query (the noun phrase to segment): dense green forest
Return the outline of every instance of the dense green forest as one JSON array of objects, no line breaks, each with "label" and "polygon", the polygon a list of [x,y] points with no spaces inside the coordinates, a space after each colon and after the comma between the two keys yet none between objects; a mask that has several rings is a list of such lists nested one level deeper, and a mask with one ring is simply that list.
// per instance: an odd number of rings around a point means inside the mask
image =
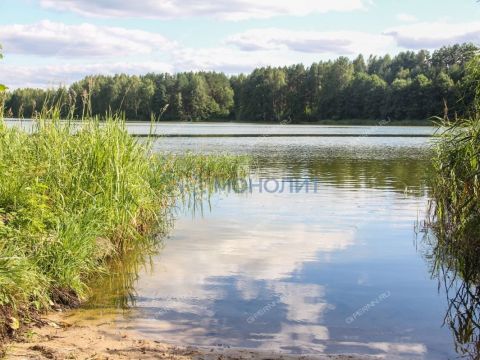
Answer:
[{"label": "dense green forest", "polygon": [[371,56],[367,59],[360,55],[352,61],[346,57],[315,63],[308,67],[300,64],[286,67],[273,67],[259,68],[247,75],[242,74],[233,76],[214,72],[192,72],[172,74],[147,74],[143,76],[116,75],[112,76],[92,75],[67,87],[49,90],[35,89],[17,89],[6,94],[4,109],[7,116],[28,118],[45,105],[60,104],[65,116],[100,115],[114,112],[123,112],[128,120],[150,120],[152,115],[163,120],[215,120],[308,122],[321,120],[362,119],[421,120],[436,115],[443,116],[448,109],[449,115],[463,114],[472,96],[464,85],[466,65],[480,49],[471,43],[440,48],[432,53],[427,50],[402,52],[395,56]]}]

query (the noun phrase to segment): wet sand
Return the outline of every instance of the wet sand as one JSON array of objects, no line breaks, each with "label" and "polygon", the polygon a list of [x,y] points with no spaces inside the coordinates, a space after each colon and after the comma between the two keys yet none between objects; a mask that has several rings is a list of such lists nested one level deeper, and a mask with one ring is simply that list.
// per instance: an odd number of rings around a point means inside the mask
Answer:
[{"label": "wet sand", "polygon": [[347,360],[357,360],[376,359],[380,357],[353,355],[291,355],[268,351],[259,351],[248,349],[190,347],[181,347],[143,338],[125,328],[120,328],[114,324],[114,314],[106,315],[103,319],[77,315],[79,311],[73,311],[62,313],[54,313],[42,318],[43,326],[33,326],[18,340],[8,345],[6,359],[56,359],[81,359],[104,360],[130,359],[213,360],[232,360],[236,359],[267,360],[279,359],[286,360]]}]

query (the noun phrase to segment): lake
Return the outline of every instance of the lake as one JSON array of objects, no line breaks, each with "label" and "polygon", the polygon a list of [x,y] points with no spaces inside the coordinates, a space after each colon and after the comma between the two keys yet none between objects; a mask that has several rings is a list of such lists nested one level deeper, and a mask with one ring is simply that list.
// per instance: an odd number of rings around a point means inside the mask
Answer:
[{"label": "lake", "polygon": [[[417,225],[424,218],[428,203],[429,147],[434,128],[400,127],[361,127],[206,124],[169,124],[156,130],[163,133],[191,135],[200,134],[292,134],[287,137],[198,137],[159,138],[153,143],[156,152],[181,153],[188,151],[210,154],[250,154],[254,160],[254,172],[239,186],[231,188],[220,183],[216,192],[194,209],[178,206],[172,232],[163,242],[162,249],[133,273],[131,309],[118,314],[116,324],[153,339],[183,345],[242,347],[304,354],[349,353],[385,356],[389,359],[446,359],[456,357],[451,331],[442,325],[448,304],[445,294],[438,290],[438,279],[432,279],[429,262],[425,257]],[[110,292],[102,288],[90,304],[92,308],[105,306],[103,302]],[[131,124],[129,129],[136,134],[148,133],[148,124]],[[310,133],[329,136],[303,137],[294,135]],[[366,136],[374,133],[383,135],[378,137]],[[404,136],[418,134],[426,137]]]},{"label": "lake", "polygon": [[[176,136],[183,135],[187,137],[195,136],[230,136],[253,137],[270,135],[291,137],[289,136],[295,135],[300,137],[307,136],[322,137],[335,136],[366,136],[375,137],[390,136],[395,137],[412,136],[427,137],[434,134],[435,128],[427,126],[385,126],[386,122],[378,122],[378,125],[372,126],[342,126],[320,125],[266,124],[238,123],[206,123],[176,122],[171,121],[167,122],[158,122],[153,124],[142,122],[128,122],[127,125],[130,133],[136,135],[145,135],[152,134],[158,136]],[[32,128],[32,121],[29,119],[5,119],[6,123],[11,126],[20,126],[27,129]]]}]

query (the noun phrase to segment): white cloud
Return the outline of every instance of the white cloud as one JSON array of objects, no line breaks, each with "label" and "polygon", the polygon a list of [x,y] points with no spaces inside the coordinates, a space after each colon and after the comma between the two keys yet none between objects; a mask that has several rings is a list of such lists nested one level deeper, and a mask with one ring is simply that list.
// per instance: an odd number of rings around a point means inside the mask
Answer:
[{"label": "white cloud", "polygon": [[244,51],[284,50],[305,53],[345,55],[352,55],[360,53],[373,53],[386,52],[392,43],[388,36],[357,32],[338,31],[334,32],[296,31],[272,28],[265,29],[253,29],[232,36],[227,39],[226,44],[233,45]]},{"label": "white cloud", "polygon": [[0,66],[0,77],[5,84],[10,88],[29,87],[42,88],[59,86],[65,84],[69,84],[75,81],[79,80],[88,75],[97,74],[112,75],[120,73],[135,74],[139,75],[151,72],[172,72],[173,68],[168,64],[160,62],[142,62],[140,63],[104,63],[82,64],[44,65],[33,66],[10,65],[4,64]]},{"label": "white cloud", "polygon": [[226,47],[219,47],[215,48],[203,48],[199,49],[191,48],[179,48],[174,53],[176,71],[203,70],[221,71],[230,74],[252,71],[256,67],[271,65],[284,65],[287,60],[285,57],[281,58],[270,53],[263,52],[260,56],[254,53],[249,53]]},{"label": "white cloud", "polygon": [[424,48],[431,49],[447,45],[451,45],[457,43],[472,42],[480,44],[480,22],[451,23],[442,21],[436,22],[423,22],[400,26],[387,29],[384,34],[392,37],[396,42],[398,46],[408,49],[420,49]]},{"label": "white cloud", "polygon": [[175,44],[159,34],[138,30],[133,30],[117,27],[96,26],[92,24],[70,25],[46,20],[32,24],[17,24],[0,26],[0,40],[3,45],[5,54],[22,54],[46,56],[72,57],[87,56],[121,56],[143,54],[150,54],[157,50],[171,49]]},{"label": "white cloud", "polygon": [[[374,54],[396,53],[401,49],[437,48],[444,45],[467,41],[480,42],[480,22],[456,24],[445,21],[430,23],[412,23],[387,29],[383,34],[349,31],[299,31],[277,28],[251,29],[228,37],[219,46],[208,48],[187,47],[169,40],[160,34],[146,31],[88,24],[70,25],[46,21],[29,25],[0,26],[0,43],[4,43],[4,51],[8,58],[0,64],[0,78],[12,88],[27,86],[46,87],[61,84],[69,84],[89,74],[113,74],[119,72],[138,74],[149,72],[174,72],[196,70],[213,70],[233,74],[250,71],[261,66],[280,66],[302,63],[308,65],[316,61],[335,58],[341,55],[353,57],[360,53],[367,55]],[[42,60],[30,60],[29,55],[43,56]],[[61,57],[72,57],[69,62],[64,62]],[[9,58],[8,54],[17,54],[21,56]]]},{"label": "white cloud", "polygon": [[218,0],[214,1],[194,0],[160,0],[156,1],[146,0],[133,1],[129,0],[108,1],[88,0],[41,0],[40,4],[44,7],[57,10],[72,11],[87,16],[114,17],[176,18],[203,16],[229,20],[262,19],[285,15],[302,16],[313,13],[325,13],[333,11],[352,11],[366,8],[370,1],[364,0],[338,0],[334,1],[326,0],[299,0],[295,1],[285,0]]},{"label": "white cloud", "polygon": [[[168,44],[170,51],[164,52],[162,61],[158,61],[157,53],[146,53],[144,59],[128,58],[119,63],[117,59],[122,50],[106,50],[99,40],[83,47],[80,44],[74,53],[85,63],[80,64],[75,59],[59,64],[58,60],[53,58],[48,64],[17,65],[9,56],[0,66],[0,78],[11,88],[30,86],[43,88],[63,84],[69,84],[90,74],[113,74],[117,73],[142,74],[149,72],[171,72],[209,70],[234,74],[250,72],[256,67],[269,66],[282,66],[300,63],[308,65],[319,60],[324,60],[342,55],[354,56],[361,52],[378,54],[388,52],[388,47],[393,41],[388,36],[372,35],[361,33],[346,33],[298,32],[274,29],[265,29],[261,30],[252,30],[230,37],[222,46],[209,48],[194,48]],[[27,42],[36,42],[39,49],[58,48],[57,44],[63,40],[57,40],[53,37],[42,36],[38,39],[32,39]],[[27,54],[40,54],[40,50],[25,45],[22,50]],[[100,53],[115,55],[109,58],[99,57],[93,60],[91,56]],[[21,51],[12,51],[12,43],[6,42],[6,54],[17,52]],[[146,33],[145,42],[153,38],[154,34]],[[129,34],[130,30],[118,29],[124,31]]]},{"label": "white cloud", "polygon": [[151,72],[166,72],[173,73],[183,71],[220,71],[230,74],[234,74],[251,71],[256,67],[271,65],[279,66],[298,61],[300,59],[289,58],[287,53],[280,57],[272,52],[247,53],[234,49],[224,47],[216,48],[205,48],[199,49],[178,47],[170,53],[168,61],[144,60],[126,61],[120,62],[102,58],[97,61],[80,63],[71,61],[62,63],[52,62],[45,64],[19,65],[13,63],[9,57],[0,66],[0,79],[11,89],[22,87],[35,87],[42,88],[55,87],[64,84],[68,85],[88,75],[96,74],[111,75],[122,73],[142,75]]},{"label": "white cloud", "polygon": [[417,19],[414,15],[406,13],[398,13],[396,17],[397,19],[403,22],[412,22],[417,21]]}]

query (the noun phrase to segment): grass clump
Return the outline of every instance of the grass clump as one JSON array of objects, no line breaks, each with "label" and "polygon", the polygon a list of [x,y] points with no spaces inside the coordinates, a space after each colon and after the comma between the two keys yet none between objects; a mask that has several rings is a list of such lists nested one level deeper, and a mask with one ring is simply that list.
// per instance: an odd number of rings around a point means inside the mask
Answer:
[{"label": "grass clump", "polygon": [[436,146],[436,154],[434,158],[434,176],[432,180],[432,200],[425,235],[428,250],[426,255],[431,267],[432,276],[438,279],[441,287],[447,298],[448,307],[445,316],[444,322],[452,330],[455,348],[460,357],[476,359],[480,358],[480,120],[478,116],[468,120],[459,120],[453,124],[444,124],[449,126],[441,135]]},{"label": "grass clump", "polygon": [[[436,154],[434,158],[435,175],[432,184],[432,197],[434,201],[432,206],[430,224],[435,228],[436,238],[450,248],[449,254],[462,253],[462,258],[469,253],[472,257],[472,261],[460,261],[450,265],[467,277],[471,272],[477,272],[480,252],[480,117],[468,120],[459,120],[455,123],[450,125],[441,135],[436,145]],[[454,256],[448,262],[454,261]],[[464,251],[466,246],[470,250]]]},{"label": "grass clump", "polygon": [[[9,314],[21,313],[48,308],[54,304],[75,305],[89,296],[88,282],[95,276],[108,271],[107,262],[113,259],[120,261],[125,254],[150,249],[157,244],[157,234],[168,231],[170,210],[180,193],[178,184],[203,178],[235,178],[246,159],[220,156],[208,157],[189,154],[182,156],[160,156],[152,153],[150,141],[140,141],[129,135],[122,119],[111,116],[102,123],[92,118],[74,124],[57,120],[46,120],[42,117],[34,121],[33,131],[25,131],[17,127],[8,127],[0,118],[0,309]],[[6,335],[9,320],[1,315],[0,338]],[[47,118],[57,118],[51,112]]]},{"label": "grass clump", "polygon": [[469,105],[469,117],[465,119],[445,120],[441,123],[443,129],[435,146],[435,155],[433,160],[434,174],[432,181],[432,196],[433,200],[429,224],[434,228],[436,237],[446,251],[442,251],[448,258],[440,259],[440,263],[446,264],[464,277],[472,280],[474,274],[480,282],[477,273],[479,268],[480,232],[480,55],[471,60],[466,69],[464,89]]},{"label": "grass clump", "polygon": [[446,120],[441,124],[444,129],[437,140],[433,162],[434,174],[431,183],[432,199],[425,230],[425,236],[428,247],[427,258],[430,262],[432,275],[438,278],[447,297],[448,305],[445,322],[451,329],[454,336],[455,349],[461,357],[476,359],[480,358],[480,150],[480,58],[478,57],[471,61],[467,69],[466,86],[470,110],[468,119],[457,119],[453,122]]}]

